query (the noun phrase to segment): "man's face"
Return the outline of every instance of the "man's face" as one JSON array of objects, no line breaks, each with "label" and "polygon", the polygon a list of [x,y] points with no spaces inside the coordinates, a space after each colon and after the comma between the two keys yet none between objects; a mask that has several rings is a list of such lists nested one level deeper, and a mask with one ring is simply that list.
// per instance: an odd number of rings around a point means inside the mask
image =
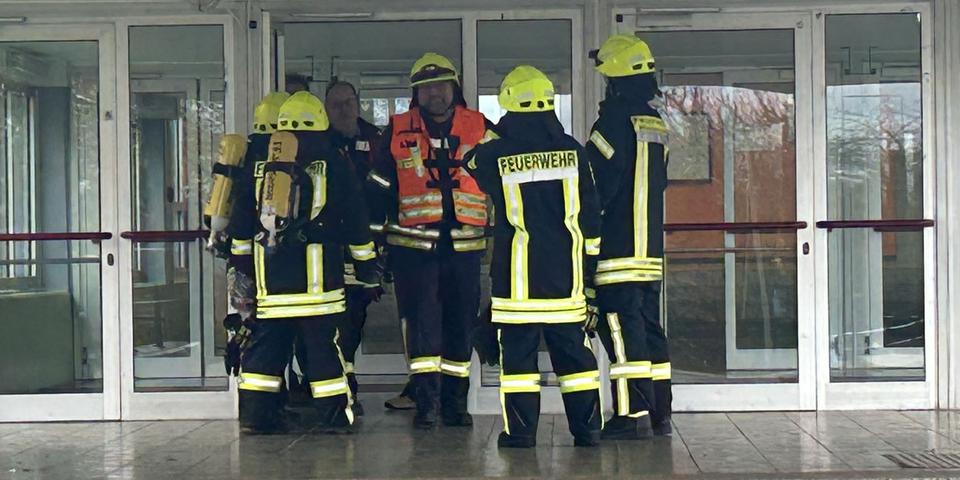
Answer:
[{"label": "man's face", "polygon": [[325,104],[332,127],[339,132],[349,137],[355,136],[358,128],[359,109],[358,100],[352,89],[348,85],[338,84],[329,91],[325,100]]},{"label": "man's face", "polygon": [[438,116],[443,115],[448,112],[452,104],[454,95],[454,85],[452,81],[443,81],[427,83],[417,86],[417,100],[420,107],[426,110],[429,114]]}]

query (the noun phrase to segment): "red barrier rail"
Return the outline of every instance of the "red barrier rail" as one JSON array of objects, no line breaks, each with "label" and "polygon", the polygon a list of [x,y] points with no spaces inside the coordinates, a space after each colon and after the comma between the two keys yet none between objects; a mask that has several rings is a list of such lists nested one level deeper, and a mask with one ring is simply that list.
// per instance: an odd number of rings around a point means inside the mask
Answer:
[{"label": "red barrier rail", "polygon": [[120,234],[121,238],[136,242],[169,243],[184,243],[207,238],[210,233],[208,230],[187,230],[183,231],[127,231]]},{"label": "red barrier rail", "polygon": [[895,220],[840,220],[820,221],[815,224],[817,228],[830,230],[839,229],[871,228],[878,232],[895,232],[920,231],[926,228],[930,228],[935,225],[935,221],[930,219],[899,219]]},{"label": "red barrier rail", "polygon": [[743,222],[721,223],[669,223],[664,225],[664,231],[668,233],[675,232],[692,232],[696,231],[700,232],[721,231],[729,233],[774,232],[777,231],[793,231],[807,228],[807,223],[801,221],[797,222]]},{"label": "red barrier rail", "polygon": [[0,241],[77,241],[88,240],[96,242],[110,239],[114,236],[109,232],[53,232],[51,233],[0,233]]}]

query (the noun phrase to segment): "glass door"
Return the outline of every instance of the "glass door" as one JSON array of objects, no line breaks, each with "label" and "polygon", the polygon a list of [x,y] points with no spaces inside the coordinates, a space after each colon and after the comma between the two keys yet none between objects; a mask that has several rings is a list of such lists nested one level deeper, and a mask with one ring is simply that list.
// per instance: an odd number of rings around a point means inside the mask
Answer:
[{"label": "glass door", "polygon": [[[286,84],[288,92],[294,84],[305,84],[312,93],[323,99],[329,84],[334,81],[350,82],[357,91],[361,118],[381,129],[387,127],[391,116],[407,111],[411,102],[409,71],[412,64],[424,53],[431,51],[447,56],[462,72],[461,23],[459,19],[353,21],[349,20],[316,22],[285,21],[274,16],[270,19],[276,31],[272,41],[276,46],[277,62],[266,58],[265,69],[276,68],[275,80]],[[388,269],[384,282],[385,294],[368,308],[360,346],[356,354],[354,367],[363,391],[370,391],[370,385],[393,385],[385,388],[399,390],[406,381],[407,365],[404,342],[405,320],[399,317],[391,276]],[[362,38],[364,42],[344,42],[337,39]]]},{"label": "glass door", "polygon": [[115,171],[114,77],[115,53],[113,28],[61,26],[56,28],[9,26],[0,30],[0,313],[0,421],[95,420],[117,419],[120,415],[117,316],[117,273],[114,205],[117,193],[112,177]]},{"label": "glass door", "polygon": [[230,37],[229,23],[189,25],[185,19],[173,25],[121,24],[121,99],[125,116],[121,117],[123,161],[121,180],[128,192],[120,206],[121,263],[125,265],[121,297],[124,401],[123,419],[204,418],[229,418],[236,415],[233,384],[223,365],[225,333],[221,324],[226,308],[224,281],[225,263],[205,250],[204,239],[208,236],[201,215],[220,136],[228,129],[230,62],[224,39]]},{"label": "glass door", "polygon": [[814,407],[813,334],[812,179],[809,166],[811,157],[810,82],[811,27],[808,14],[739,14],[672,12],[666,10],[655,15],[624,15],[618,31],[635,34],[649,44],[655,56],[663,96],[661,108],[671,133],[668,188],[666,193],[665,274],[662,320],[671,343],[675,410],[730,410],[805,409]]},{"label": "glass door", "polygon": [[818,282],[818,314],[819,408],[930,408],[935,406],[935,275],[933,169],[931,114],[931,55],[930,18],[923,11],[897,10],[887,13],[830,13],[818,15],[818,40],[823,40],[823,55],[816,63],[821,69],[815,76],[824,97],[816,99],[818,199],[822,199],[817,212]]}]

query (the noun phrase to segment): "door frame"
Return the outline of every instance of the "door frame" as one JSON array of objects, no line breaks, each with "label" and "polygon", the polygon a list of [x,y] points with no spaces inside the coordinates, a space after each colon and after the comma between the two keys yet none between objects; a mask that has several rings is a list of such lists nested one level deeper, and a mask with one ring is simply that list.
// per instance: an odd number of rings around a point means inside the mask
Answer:
[{"label": "door frame", "polygon": [[111,300],[120,296],[118,286],[120,269],[107,259],[117,256],[119,241],[117,234],[117,211],[110,206],[117,204],[118,188],[108,179],[115,178],[117,167],[116,145],[117,125],[114,115],[117,111],[115,30],[112,24],[78,24],[58,25],[54,28],[41,23],[35,24],[4,26],[0,31],[0,42],[54,41],[96,41],[98,45],[99,137],[99,176],[107,181],[100,181],[100,231],[114,234],[110,239],[100,240],[100,273],[102,368],[102,393],[0,395],[0,421],[48,421],[115,420],[120,418],[121,405],[120,390],[119,313],[117,304]]},{"label": "door frame", "polygon": [[[119,325],[120,336],[121,420],[200,419],[223,419],[236,418],[238,413],[236,383],[229,378],[227,391],[134,392],[133,322],[132,279],[132,242],[126,240],[119,243],[119,264],[125,267],[119,281],[119,291],[128,293],[119,297],[119,310],[123,319]],[[131,219],[130,108],[129,29],[136,26],[222,26],[225,85],[225,132],[237,131],[238,119],[247,118],[237,112],[238,99],[236,86],[241,74],[237,71],[235,21],[231,15],[175,15],[166,16],[123,17],[116,22],[117,36],[116,48],[117,68],[118,133],[117,137],[118,165],[116,178],[121,202],[117,202],[119,231],[132,231]],[[202,321],[205,325],[219,320],[203,315]],[[204,294],[206,288],[199,293]]]},{"label": "door frame", "polygon": [[[816,292],[817,408],[825,410],[860,409],[915,409],[936,408],[938,398],[938,326],[939,322],[938,291],[938,232],[940,228],[937,205],[939,177],[938,173],[936,133],[937,127],[936,84],[943,82],[935,76],[934,38],[935,20],[929,3],[894,3],[849,5],[814,9],[813,38],[814,42],[813,77],[815,92],[826,92],[825,20],[828,14],[891,14],[918,13],[921,19],[922,105],[923,131],[923,218],[937,219],[937,226],[923,230],[924,268],[924,381],[830,382],[830,364],[828,231],[816,228],[814,252],[823,252],[816,255]],[[827,219],[826,122],[814,122],[814,170],[816,194],[815,206],[817,219]],[[813,96],[814,118],[826,118],[826,94]]]},{"label": "door frame", "polygon": [[[796,383],[706,384],[673,384],[675,411],[691,411],[812,410],[816,408],[816,373],[814,309],[812,305],[812,294],[805,302],[803,292],[814,292],[815,282],[813,255],[804,255],[802,245],[813,243],[814,205],[814,191],[813,178],[809,173],[813,158],[813,116],[810,102],[796,101],[795,105],[796,171],[796,222],[806,222],[807,226],[796,232],[798,343],[796,351],[798,378]],[[659,9],[650,15],[633,9],[615,9],[612,24],[614,33],[630,33],[648,31],[698,31],[787,30],[794,30],[795,99],[813,97],[812,70],[809,60],[814,47],[812,33],[813,16],[811,11],[766,11],[762,9],[748,9],[742,12],[719,8],[681,9]],[[728,319],[725,331],[730,328]]]}]

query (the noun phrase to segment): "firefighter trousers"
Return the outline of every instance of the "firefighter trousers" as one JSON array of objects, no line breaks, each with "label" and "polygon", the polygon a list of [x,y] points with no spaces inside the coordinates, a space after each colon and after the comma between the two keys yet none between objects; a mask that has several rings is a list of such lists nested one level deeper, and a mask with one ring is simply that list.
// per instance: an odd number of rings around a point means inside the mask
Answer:
[{"label": "firefighter trousers", "polygon": [[367,309],[372,302],[363,286],[347,285],[346,292],[347,314],[341,317],[343,323],[339,326],[341,347],[345,361],[345,371],[352,394],[356,397],[358,386],[354,369],[355,356],[362,340],[362,333],[367,317]]},{"label": "firefighter trousers", "polygon": [[311,360],[305,364],[305,375],[309,381],[313,405],[318,409],[322,423],[341,423],[344,415],[348,423],[352,423],[353,415],[351,410],[352,398],[344,373],[344,360],[338,342],[338,325],[341,321],[342,314],[286,319],[259,320],[252,324],[250,341],[242,354],[240,379],[238,387],[242,397],[241,422],[250,425],[268,425],[277,421],[282,399],[281,389],[284,382],[283,376],[289,360],[295,336],[299,333]]},{"label": "firefighter trousers", "polygon": [[544,324],[532,323],[528,324],[497,324],[497,334],[501,350],[500,396],[505,432],[510,436],[536,438],[540,408],[540,375],[538,367],[538,352],[542,333],[559,383],[570,431],[575,436],[589,435],[594,432],[599,432],[602,426],[600,394],[600,378],[596,359],[581,323]]},{"label": "firefighter trousers", "polygon": [[481,252],[456,253],[452,252],[439,254],[397,247],[390,251],[393,263],[395,286],[402,318],[406,320],[406,341],[413,392],[419,412],[429,412],[440,406],[443,417],[454,417],[466,413],[472,348],[469,339],[469,333],[479,309]]},{"label": "firefighter trousers", "polygon": [[672,402],[669,351],[666,337],[660,322],[660,302],[661,282],[633,282],[598,286],[597,291],[601,320],[597,328],[610,360],[610,375],[615,415],[635,417],[650,414],[652,424],[656,425],[670,418]]}]

